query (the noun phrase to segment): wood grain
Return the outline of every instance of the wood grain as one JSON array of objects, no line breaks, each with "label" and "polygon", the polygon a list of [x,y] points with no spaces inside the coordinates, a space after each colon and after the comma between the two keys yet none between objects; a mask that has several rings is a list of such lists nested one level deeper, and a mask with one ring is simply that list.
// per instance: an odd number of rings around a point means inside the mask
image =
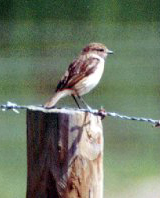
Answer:
[{"label": "wood grain", "polygon": [[90,113],[74,110],[70,110],[58,109],[41,111],[33,109],[35,110],[27,110],[27,162],[28,166],[27,168],[28,172],[27,185],[27,198],[99,198],[103,198],[103,138],[101,118]]}]

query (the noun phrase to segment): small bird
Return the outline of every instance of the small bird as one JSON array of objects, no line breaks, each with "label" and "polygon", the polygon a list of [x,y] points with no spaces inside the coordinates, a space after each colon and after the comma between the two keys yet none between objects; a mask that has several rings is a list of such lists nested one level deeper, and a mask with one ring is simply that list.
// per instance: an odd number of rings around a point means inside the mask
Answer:
[{"label": "small bird", "polygon": [[64,97],[68,95],[71,95],[75,101],[79,109],[80,108],[81,108],[79,104],[77,99],[78,99],[89,109],[91,109],[87,103],[85,102],[81,96],[91,91],[99,82],[101,78],[104,71],[105,58],[106,58],[108,54],[113,54],[113,51],[109,50],[106,46],[100,43],[90,43],[84,48],[83,49],[78,58],[73,61],[69,66],[64,75],[59,82],[55,91],[54,95],[50,100],[45,103],[44,107],[46,108],[50,108],[54,107],[59,100]]}]

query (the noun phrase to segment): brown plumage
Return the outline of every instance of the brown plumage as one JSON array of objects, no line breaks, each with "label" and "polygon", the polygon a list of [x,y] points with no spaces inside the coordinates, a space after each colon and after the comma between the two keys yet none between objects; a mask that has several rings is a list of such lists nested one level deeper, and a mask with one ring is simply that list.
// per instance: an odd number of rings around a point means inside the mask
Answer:
[{"label": "brown plumage", "polygon": [[64,75],[59,82],[55,91],[55,95],[44,105],[44,107],[49,108],[53,107],[61,98],[71,94],[74,98],[79,108],[80,107],[75,97],[82,98],[79,96],[81,96],[87,93],[91,90],[98,84],[101,77],[103,73],[104,67],[104,62],[107,55],[113,53],[113,52],[107,49],[103,44],[97,43],[91,43],[84,48],[81,53],[80,56],[71,63],[68,68]]}]

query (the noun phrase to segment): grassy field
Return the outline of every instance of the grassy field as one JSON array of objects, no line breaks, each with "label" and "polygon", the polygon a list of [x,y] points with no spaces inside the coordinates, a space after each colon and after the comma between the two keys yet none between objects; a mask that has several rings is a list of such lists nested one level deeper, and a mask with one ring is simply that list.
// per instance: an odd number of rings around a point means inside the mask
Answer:
[{"label": "grassy field", "polygon": [[[105,73],[98,87],[89,94],[85,96],[86,101],[94,108],[100,108],[102,105],[108,111],[113,111],[128,115],[148,117],[155,119],[159,119],[160,115],[160,98],[159,93],[160,77],[160,52],[159,23],[115,23],[109,24],[101,23],[81,22],[53,21],[49,20],[41,23],[36,23],[32,21],[21,21],[2,24],[1,33],[7,32],[0,44],[0,102],[4,103],[7,101],[15,102],[19,104],[41,104],[45,102],[47,98],[51,96],[58,81],[68,65],[78,54],[83,46],[92,41],[105,43],[108,48],[114,51],[114,55],[109,57],[106,62]],[[138,184],[153,182],[154,177],[159,178],[160,172],[159,168],[160,164],[160,157],[159,153],[160,147],[160,131],[149,124],[132,121],[123,121],[108,117],[103,121],[105,141],[104,163],[105,181],[105,194],[112,198],[129,197],[131,190],[135,191],[140,188]],[[25,111],[21,111],[20,115],[13,112],[0,112],[0,197],[9,198],[25,197],[26,185],[26,130]],[[72,98],[67,97],[58,104],[60,106],[74,106]],[[134,198],[139,196],[133,195]]]}]

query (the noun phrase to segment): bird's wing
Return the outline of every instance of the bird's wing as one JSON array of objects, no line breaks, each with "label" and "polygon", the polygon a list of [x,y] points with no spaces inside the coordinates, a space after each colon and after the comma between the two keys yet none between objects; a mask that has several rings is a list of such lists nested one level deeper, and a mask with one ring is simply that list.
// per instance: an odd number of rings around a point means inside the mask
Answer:
[{"label": "bird's wing", "polygon": [[91,74],[96,70],[97,66],[100,61],[98,58],[90,57],[89,58],[85,60],[81,59],[77,59],[70,64],[67,71],[66,71],[64,75],[60,81],[57,86],[56,92],[61,90],[64,89],[70,89],[77,83],[85,77]]}]

